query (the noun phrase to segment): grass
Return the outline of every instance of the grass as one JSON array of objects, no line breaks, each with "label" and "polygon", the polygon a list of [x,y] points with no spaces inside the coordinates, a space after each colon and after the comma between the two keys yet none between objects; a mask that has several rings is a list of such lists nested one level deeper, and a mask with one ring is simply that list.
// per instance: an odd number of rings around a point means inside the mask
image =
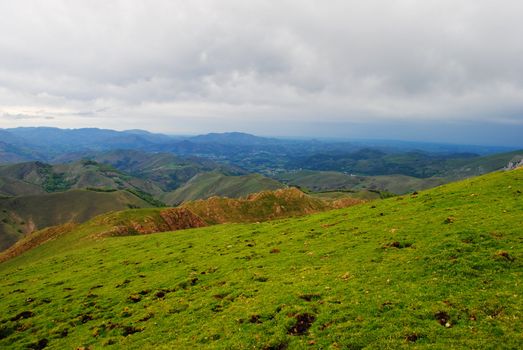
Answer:
[{"label": "grass", "polygon": [[278,174],[278,179],[288,184],[302,187],[317,192],[341,190],[364,191],[369,189],[382,191],[386,191],[397,194],[404,194],[410,192],[422,190],[438,186],[450,181],[450,179],[436,178],[419,178],[403,175],[362,176],[352,176],[340,172],[330,171],[319,171],[303,170],[301,171]]},{"label": "grass", "polygon": [[[36,229],[65,223],[70,221],[75,222],[84,222],[93,217],[110,211],[126,209],[130,207],[149,207],[153,205],[126,191],[104,192],[97,192],[85,190],[71,190],[66,192],[53,193],[0,199],[0,250],[4,250],[14,243],[26,233]],[[8,222],[1,222],[4,218]]]},{"label": "grass", "polygon": [[46,347],[54,349],[86,347],[171,349],[176,348],[270,349],[453,348],[521,348],[523,344],[523,303],[521,299],[523,264],[523,171],[502,172],[447,185],[418,194],[387,199],[349,208],[303,217],[256,224],[231,224],[144,236],[121,237],[92,240],[85,238],[107,228],[99,218],[79,226],[77,230],[0,265],[0,347],[11,348]]},{"label": "grass", "polygon": [[215,172],[209,172],[197,175],[182,186],[174,191],[165,195],[163,199],[166,203],[173,205],[192,200],[208,198],[212,196],[225,196],[234,198],[246,196],[246,195],[266,190],[275,190],[286,186],[277,181],[257,174],[230,176]]}]

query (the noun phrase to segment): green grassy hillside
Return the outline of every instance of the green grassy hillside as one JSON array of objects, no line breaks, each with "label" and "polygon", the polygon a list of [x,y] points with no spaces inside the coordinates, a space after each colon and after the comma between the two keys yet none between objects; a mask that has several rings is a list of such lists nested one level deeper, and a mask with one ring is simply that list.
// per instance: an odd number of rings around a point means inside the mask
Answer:
[{"label": "green grassy hillside", "polygon": [[481,349],[500,348],[515,349],[523,347],[523,303],[521,291],[523,272],[523,170],[496,173],[443,186],[414,195],[403,196],[309,216],[255,224],[231,224],[150,235],[97,239],[89,238],[110,227],[99,220],[81,225],[72,232],[0,265],[0,347],[52,349],[98,348],[163,349],[181,348],[266,349],[325,349],[468,348]]},{"label": "green grassy hillside", "polygon": [[443,154],[414,151],[395,153],[386,152],[375,149],[368,148],[349,153],[329,153],[306,156],[293,163],[294,169],[304,169],[320,171],[337,171],[368,176],[401,174],[418,178],[429,178],[434,177],[454,179],[461,179],[472,176],[477,176],[501,169],[515,157],[523,157],[523,150],[516,151],[486,156],[479,156],[468,153],[459,153]]},{"label": "green grassy hillside", "polygon": [[258,174],[253,174],[237,176],[229,176],[215,172],[210,172],[197,175],[181,187],[174,191],[165,195],[162,199],[167,204],[173,205],[192,200],[208,198],[212,196],[223,196],[235,198],[245,196],[249,194],[267,190],[273,190],[285,187],[284,185],[277,181]]},{"label": "green grassy hillside", "polygon": [[137,177],[149,180],[161,187],[166,192],[172,191],[181,186],[198,174],[206,172],[213,171],[228,175],[237,175],[246,174],[245,171],[237,167],[221,164],[208,159],[195,157],[179,157],[173,154],[167,153],[147,153],[138,151],[124,150],[118,150],[97,154],[92,157],[96,161],[113,166],[120,170]]},{"label": "green grassy hillside", "polygon": [[[352,198],[329,198],[321,199],[307,195],[295,188],[289,188],[272,191],[265,191],[250,195],[246,198],[235,199],[216,197],[187,203],[175,208],[157,208],[133,209],[114,212],[98,216],[84,225],[98,227],[109,227],[98,232],[92,236],[99,238],[115,236],[124,236],[140,234],[147,234],[201,227],[223,223],[244,223],[266,221],[271,219],[293,217],[360,204],[365,201]],[[11,247],[0,254],[0,262],[7,260],[58,236],[71,232],[72,228],[69,223],[38,231],[26,236]],[[139,205],[128,205],[135,208]]]},{"label": "green grassy hillside", "polygon": [[0,251],[5,249],[14,243],[25,234],[50,226],[62,224],[70,221],[79,223],[106,212],[131,208],[149,207],[152,205],[127,191],[101,192],[82,190],[73,190],[65,192],[9,198],[0,198]]},{"label": "green grassy hillside", "polygon": [[17,196],[50,192],[58,192],[73,189],[93,188],[112,189],[129,189],[136,190],[159,196],[163,192],[158,186],[149,181],[130,176],[119,171],[109,165],[103,164],[88,160],[84,160],[72,163],[52,165],[39,162],[30,162],[0,166],[0,195],[11,196]]},{"label": "green grassy hillside", "polygon": [[316,171],[305,170],[301,171],[280,174],[276,177],[285,183],[296,186],[316,192],[339,190],[343,190],[360,191],[366,189],[385,191],[397,194],[404,194],[410,192],[422,190],[437,186],[450,181],[440,178],[418,178],[410,176],[400,175],[366,176],[352,176],[340,172],[328,171]]}]

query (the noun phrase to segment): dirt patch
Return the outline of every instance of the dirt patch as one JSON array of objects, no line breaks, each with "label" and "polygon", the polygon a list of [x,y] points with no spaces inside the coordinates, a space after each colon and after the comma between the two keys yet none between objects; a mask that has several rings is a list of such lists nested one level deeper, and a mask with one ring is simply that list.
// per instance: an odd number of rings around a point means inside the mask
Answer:
[{"label": "dirt patch", "polygon": [[450,216],[446,218],[443,222],[445,224],[450,224],[455,222],[455,218],[452,216]]},{"label": "dirt patch", "polygon": [[509,261],[511,262],[515,260],[515,258],[510,255],[507,251],[500,251],[496,252],[495,256],[497,259]]},{"label": "dirt patch", "polygon": [[293,335],[302,335],[306,334],[308,330],[312,325],[315,320],[316,319],[314,315],[307,313],[302,313],[304,314],[299,314],[295,316],[296,322],[288,331],[288,334]]},{"label": "dirt patch", "polygon": [[48,340],[44,338],[45,339],[40,339],[39,341],[28,346],[28,349],[37,350],[41,350],[47,347],[48,343]]},{"label": "dirt patch", "polygon": [[148,313],[148,314],[139,320],[139,322],[143,322],[147,321],[155,316],[154,315],[153,313]]},{"label": "dirt patch", "polygon": [[127,279],[125,279],[122,283],[118,284],[117,284],[115,288],[119,288],[125,286],[131,282],[131,280]]},{"label": "dirt patch", "polygon": [[440,325],[449,328],[452,326],[450,322],[450,317],[448,313],[443,311],[439,311],[441,312],[437,312],[434,316]]},{"label": "dirt patch", "polygon": [[419,335],[415,334],[417,333],[411,333],[413,334],[409,334],[405,336],[405,340],[409,342],[415,342],[419,339]]},{"label": "dirt patch", "polygon": [[17,321],[22,319],[26,319],[34,316],[34,313],[31,311],[23,311],[18,314],[10,319],[12,321]]},{"label": "dirt patch", "polygon": [[258,324],[262,323],[261,316],[256,314],[255,315],[251,315],[249,319],[249,322],[254,324]]},{"label": "dirt patch", "polygon": [[93,320],[93,319],[92,315],[88,314],[83,314],[78,317],[78,320],[83,324],[88,322],[92,320]]},{"label": "dirt patch", "polygon": [[315,301],[321,299],[321,296],[318,294],[302,294],[304,295],[300,295],[299,298],[304,300],[308,302]]},{"label": "dirt patch", "polygon": [[95,234],[91,237],[96,239],[106,237],[125,236],[143,234],[148,234],[194,228],[203,227],[208,225],[200,217],[187,208],[171,208],[161,211],[159,214],[160,217],[145,217],[139,220],[130,220],[126,222],[121,222],[107,231]]},{"label": "dirt patch", "polygon": [[141,332],[145,329],[143,328],[142,328],[131,326],[124,326],[123,325],[121,334],[124,336],[126,336],[131,335],[136,333]]},{"label": "dirt patch", "polygon": [[131,302],[136,303],[140,301],[141,300],[141,296],[138,294],[133,294],[128,297],[128,298]]}]

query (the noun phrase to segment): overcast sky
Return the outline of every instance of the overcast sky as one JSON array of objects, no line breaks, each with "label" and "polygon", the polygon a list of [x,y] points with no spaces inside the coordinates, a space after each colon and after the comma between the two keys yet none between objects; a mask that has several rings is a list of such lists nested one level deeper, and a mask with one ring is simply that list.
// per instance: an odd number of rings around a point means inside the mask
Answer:
[{"label": "overcast sky", "polygon": [[101,127],[117,129],[140,128],[163,133],[192,134],[216,131],[243,131],[263,135],[286,136],[319,136],[429,140],[465,143],[523,145],[523,1],[442,0],[278,1],[217,1],[146,1],[0,0],[0,127],[48,125],[62,127]]}]

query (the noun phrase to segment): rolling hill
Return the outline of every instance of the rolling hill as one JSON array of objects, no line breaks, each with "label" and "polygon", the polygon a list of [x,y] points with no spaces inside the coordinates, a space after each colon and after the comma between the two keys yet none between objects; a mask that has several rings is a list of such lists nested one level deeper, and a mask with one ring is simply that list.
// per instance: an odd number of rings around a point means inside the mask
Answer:
[{"label": "rolling hill", "polygon": [[302,171],[278,174],[277,179],[287,184],[295,186],[315,192],[320,192],[342,190],[358,191],[366,189],[382,191],[387,191],[396,194],[403,194],[411,192],[435,187],[450,181],[440,178],[429,178],[425,179],[402,175],[364,176],[357,176],[331,171],[312,171],[302,170]]},{"label": "rolling hill", "polygon": [[70,222],[81,223],[97,215],[111,211],[135,208],[151,207],[151,204],[127,191],[100,192],[84,190],[72,190],[64,192],[9,198],[0,198],[0,252],[13,244],[24,235],[43,228]]},{"label": "rolling hill", "polygon": [[166,192],[175,190],[200,173],[213,171],[221,173],[225,175],[243,175],[248,173],[244,170],[236,167],[218,163],[208,159],[196,157],[181,157],[168,153],[148,153],[139,151],[127,150],[117,150],[115,151],[105,152],[96,154],[88,157],[94,160],[101,163],[110,165],[124,172],[139,178],[150,180],[156,184]]},{"label": "rolling hill", "polygon": [[88,160],[83,160],[73,163],[52,165],[36,161],[0,166],[0,195],[9,196],[16,196],[64,191],[71,189],[97,188],[102,189],[128,189],[142,191],[154,196],[159,196],[163,191],[152,182],[127,175],[108,165],[102,164]]},{"label": "rolling hill", "polygon": [[199,199],[205,199],[213,196],[230,197],[236,198],[245,196],[251,193],[255,193],[265,190],[273,190],[285,187],[281,182],[256,174],[229,176],[215,172],[202,173],[195,176],[182,186],[174,191],[167,194],[161,198],[166,203],[172,205],[176,205],[187,201]]},{"label": "rolling hill", "polygon": [[419,151],[403,152],[387,152],[377,149],[366,148],[350,153],[337,152],[331,153],[320,153],[306,156],[292,160],[289,167],[299,169],[321,171],[334,171],[365,176],[388,175],[404,175],[419,178],[444,178],[450,181],[483,174],[502,169],[515,157],[523,156],[523,150],[484,156],[469,153],[433,154]]},{"label": "rolling hill", "polygon": [[303,217],[251,224],[229,224],[148,235],[103,238],[95,235],[112,227],[98,219],[74,228],[68,233],[1,264],[0,297],[0,348],[158,348],[310,349],[417,348],[522,348],[523,302],[520,288],[523,275],[523,173],[521,169],[508,172],[499,172],[409,195]]},{"label": "rolling hill", "polygon": [[[108,228],[93,235],[98,238],[105,237],[147,234],[208,226],[223,223],[239,223],[258,222],[281,218],[300,216],[313,213],[360,204],[366,201],[351,198],[333,199],[321,199],[310,196],[294,188],[265,191],[237,199],[214,197],[208,199],[185,203],[177,208],[149,208],[137,210],[138,205],[127,205],[135,209],[108,213],[95,218],[86,226],[97,225]],[[6,259],[20,254],[29,248],[33,248],[59,235],[70,233],[74,227],[70,224],[86,221],[82,220],[63,220],[58,225],[35,232],[26,236],[0,255],[0,262]]]}]

